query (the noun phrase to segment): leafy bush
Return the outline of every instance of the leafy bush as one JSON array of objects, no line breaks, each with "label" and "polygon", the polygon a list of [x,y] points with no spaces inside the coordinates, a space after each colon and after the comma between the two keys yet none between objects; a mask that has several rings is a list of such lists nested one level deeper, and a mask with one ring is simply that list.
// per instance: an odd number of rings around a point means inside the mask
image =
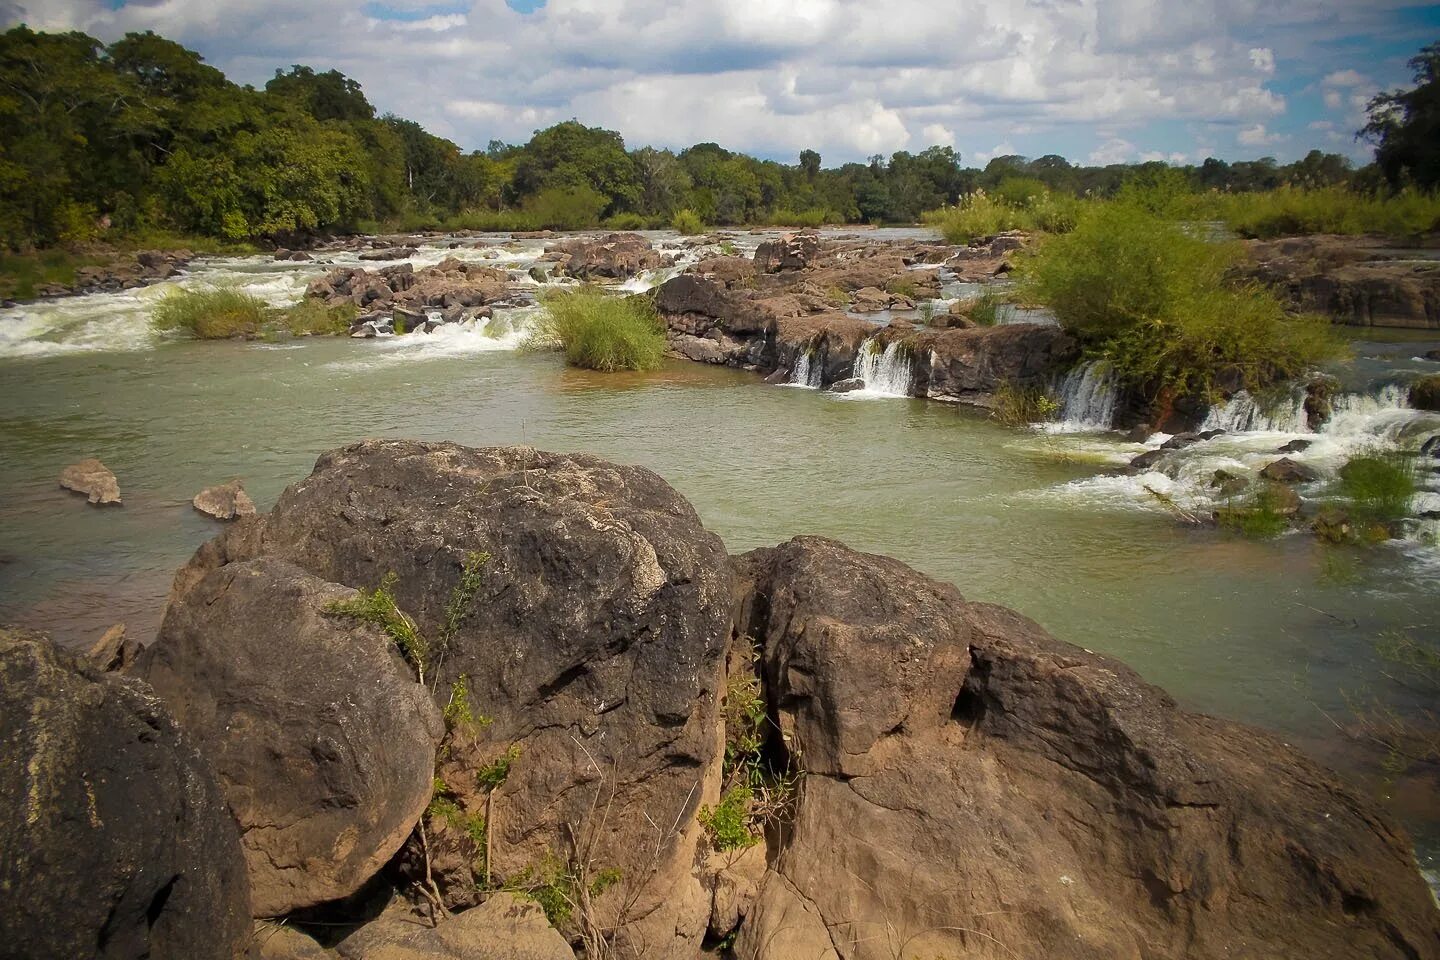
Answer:
[{"label": "leafy bush", "polygon": [[749,809],[752,798],[752,789],[746,784],[741,783],[727,789],[715,807],[702,806],[697,818],[710,836],[714,848],[721,852],[746,848],[758,842],[759,837],[751,831],[749,824]]},{"label": "leafy bush", "polygon": [[647,371],[658,368],[663,358],[665,343],[664,327],[651,302],[643,297],[616,298],[594,287],[587,286],[569,290],[546,291],[539,299],[542,309],[526,345],[533,349],[562,349],[568,363],[574,366],[608,372],[623,370]]},{"label": "leafy bush", "polygon": [[1340,350],[1327,324],[1319,318],[1289,316],[1273,293],[1255,283],[1233,282],[1226,276],[1243,254],[1238,245],[1210,243],[1137,203],[1117,201],[1087,207],[1071,233],[1050,236],[1018,257],[1018,291],[1023,299],[1044,304],[1054,312],[1061,325],[1081,339],[1091,353],[1111,360],[1118,378],[1152,397],[1185,395],[1214,397],[1214,380],[1222,371],[1238,375],[1245,387],[1254,390],[1301,373]]},{"label": "leafy bush", "polygon": [[1033,199],[1042,196],[1048,192],[1045,184],[1036,178],[1015,176],[1010,176],[1001,181],[994,191],[995,198],[1013,207],[1024,207],[1029,205]]},{"label": "leafy bush", "polygon": [[798,227],[819,227],[827,224],[844,222],[844,217],[832,210],[821,208],[810,208],[799,211],[783,207],[776,209],[763,219],[772,225]]},{"label": "leafy bush", "polygon": [[1034,218],[1028,212],[981,190],[961,198],[957,204],[922,213],[922,221],[939,229],[947,243],[965,244],[973,239],[1011,230],[1031,230],[1035,228]]},{"label": "leafy bush", "polygon": [[522,751],[519,745],[513,744],[499,757],[490,763],[483,765],[476,773],[477,785],[484,789],[491,790],[497,789],[508,779],[508,775],[513,764],[519,757]]},{"label": "leafy bush", "polygon": [[205,289],[177,290],[165,295],[152,310],[151,320],[156,329],[184,331],[199,339],[220,339],[259,336],[272,311],[264,301],[254,296],[232,288],[215,287]]},{"label": "leafy bush", "polygon": [[692,236],[704,233],[704,225],[698,214],[689,209],[682,209],[676,213],[671,223],[671,228],[681,235]]},{"label": "leafy bush", "polygon": [[639,214],[631,212],[624,212],[609,217],[604,222],[605,229],[615,231],[632,231],[645,230],[651,227],[650,221]]},{"label": "leafy bush", "polygon": [[1338,487],[1352,515],[1362,519],[1383,523],[1401,519],[1409,513],[1411,503],[1418,489],[1414,461],[1402,452],[1380,452],[1364,454],[1350,458],[1340,469]]}]

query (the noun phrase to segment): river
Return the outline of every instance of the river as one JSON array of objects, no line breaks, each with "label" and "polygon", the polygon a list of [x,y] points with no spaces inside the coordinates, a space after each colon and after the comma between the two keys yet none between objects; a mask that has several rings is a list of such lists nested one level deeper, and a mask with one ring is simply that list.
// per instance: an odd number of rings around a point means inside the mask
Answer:
[{"label": "river", "polygon": [[[277,343],[200,343],[161,338],[147,328],[148,308],[174,281],[137,291],[94,295],[0,310],[0,445],[0,620],[41,628],[70,645],[84,644],[117,621],[147,640],[158,624],[171,574],[218,527],[188,506],[201,487],[241,476],[262,511],[326,449],[364,437],[396,436],[585,451],[653,469],[682,492],[734,553],[806,533],[833,536],[863,550],[891,554],[977,598],[1013,606],[1069,642],[1121,658],[1191,708],[1266,727],[1382,792],[1416,836],[1422,863],[1433,870],[1440,852],[1440,798],[1433,767],[1378,784],[1379,751],[1346,734],[1358,709],[1376,704],[1404,715],[1430,705],[1374,651],[1377,640],[1396,632],[1433,637],[1440,629],[1440,561],[1432,520],[1404,541],[1365,550],[1327,547],[1300,533],[1261,543],[1177,523],[1146,485],[1197,511],[1209,508],[1203,479],[1224,463],[1254,466],[1302,431],[1280,413],[1229,425],[1249,427],[1187,452],[1179,470],[1125,478],[1106,472],[1146,448],[1094,430],[1084,410],[1073,411],[1068,425],[1046,431],[1003,428],[980,412],[868,390],[851,397],[763,384],[756,375],[674,360],[654,375],[598,375],[565,368],[557,356],[519,352],[527,309],[500,310],[494,326],[383,340],[316,339]],[[1440,425],[1374,385],[1388,371],[1426,369],[1417,356],[1438,342],[1411,335],[1361,340],[1341,373],[1356,392],[1352,411],[1301,457],[1330,470],[1357,448],[1407,441]],[[293,302],[324,266],[253,258],[200,263],[178,283],[235,282],[278,304]],[[97,510],[55,485],[62,467],[89,455],[101,458],[120,478],[125,506]],[[543,243],[457,251],[524,272]],[[456,252],[436,245],[417,254],[417,266]]]}]

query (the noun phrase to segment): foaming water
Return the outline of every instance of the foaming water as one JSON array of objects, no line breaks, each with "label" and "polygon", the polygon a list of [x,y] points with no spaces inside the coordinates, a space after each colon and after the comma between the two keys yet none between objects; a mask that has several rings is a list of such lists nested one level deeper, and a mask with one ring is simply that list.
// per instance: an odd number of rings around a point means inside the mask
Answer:
[{"label": "foaming water", "polygon": [[823,384],[823,372],[822,365],[816,362],[813,350],[807,349],[798,356],[789,381],[786,385],[810,389],[819,389]]},{"label": "foaming water", "polygon": [[1062,381],[1057,392],[1061,407],[1058,421],[1043,425],[1049,432],[1091,432],[1111,429],[1120,391],[1111,365],[1103,361],[1091,361],[1078,366],[1069,371]]}]

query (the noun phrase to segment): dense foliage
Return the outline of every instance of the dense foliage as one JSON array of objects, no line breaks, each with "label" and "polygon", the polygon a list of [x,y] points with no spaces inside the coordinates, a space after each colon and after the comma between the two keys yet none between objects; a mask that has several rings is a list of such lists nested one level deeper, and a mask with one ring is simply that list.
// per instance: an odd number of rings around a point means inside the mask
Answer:
[{"label": "dense foliage", "polygon": [[1151,399],[1216,395],[1218,384],[1256,389],[1300,374],[1335,351],[1327,324],[1317,318],[1290,316],[1270,290],[1231,278],[1231,270],[1243,254],[1237,244],[1217,243],[1156,210],[1153,195],[1138,191],[1110,202],[1087,205],[1071,232],[1049,236],[1019,262],[1019,287],[1023,296],[1051,307],[1062,325],[1077,336],[1095,356],[1108,359],[1126,384]]},{"label": "dense foliage", "polygon": [[[483,151],[466,152],[405,119],[377,113],[357,83],[333,70],[319,73],[300,64],[278,74],[261,90],[235,85],[194,52],[152,33],[131,34],[108,46],[82,33],[46,34],[20,26],[0,35],[0,249],[27,250],[162,230],[230,240],[278,239],[326,230],[439,227],[493,229],[669,226],[678,215],[686,225],[772,222],[799,226],[843,221],[914,222],[926,211],[950,207],[984,190],[994,201],[946,228],[955,238],[986,232],[991,225],[1063,230],[1076,217],[1077,196],[1112,196],[1128,180],[1172,169],[1162,163],[1081,168],[1058,156],[994,158],[982,170],[964,168],[952,148],[938,146],[826,169],[818,152],[805,149],[793,164],[757,159],[706,142],[678,151],[627,147],[617,133],[569,121],[535,133],[523,147],[494,141]],[[1283,186],[1379,185],[1379,175],[1353,171],[1344,157],[1313,151],[1301,161],[1283,166],[1270,159],[1230,164],[1211,158],[1199,167],[1178,168],[1192,189],[1224,191],[1268,190]],[[1397,157],[1399,175],[1420,183],[1434,164],[1434,68],[1432,55],[1422,63],[1420,90],[1383,97],[1386,119],[1371,122],[1383,158]]]},{"label": "dense foliage", "polygon": [[1440,189],[1440,42],[1425,46],[1410,62],[1416,87],[1410,91],[1398,90],[1378,95],[1369,104],[1369,122],[1361,133],[1376,145],[1376,165],[1392,185],[1412,183],[1426,190]]},{"label": "dense foliage", "polygon": [[606,372],[624,370],[647,371],[659,367],[665,350],[664,326],[647,297],[613,297],[597,287],[586,286],[562,291],[548,291],[540,297],[541,310],[527,345],[533,348],[562,350],[568,363],[574,366]]}]

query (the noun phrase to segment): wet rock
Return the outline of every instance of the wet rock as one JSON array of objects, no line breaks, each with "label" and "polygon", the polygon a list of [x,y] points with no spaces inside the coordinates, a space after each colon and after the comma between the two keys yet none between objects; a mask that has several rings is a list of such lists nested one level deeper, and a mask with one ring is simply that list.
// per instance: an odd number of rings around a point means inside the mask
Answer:
[{"label": "wet rock", "polygon": [[210,487],[203,490],[193,498],[192,503],[196,510],[216,519],[227,521],[238,517],[255,515],[256,510],[255,505],[244,489],[242,480],[233,480],[226,483]]},{"label": "wet rock", "polygon": [[1296,453],[1305,451],[1312,445],[1312,441],[1304,439],[1295,439],[1281,446],[1277,451],[1279,453]]},{"label": "wet rock", "polygon": [[358,259],[365,261],[387,261],[404,259],[414,256],[419,250],[415,247],[398,247],[386,249],[374,250],[359,254]]},{"label": "wet rock", "polygon": [[964,314],[952,311],[945,313],[933,315],[927,324],[931,329],[972,329],[978,326],[976,322]]},{"label": "wet rock", "polygon": [[138,641],[128,637],[125,624],[121,623],[111,626],[88,650],[85,656],[87,663],[104,673],[127,671],[143,649]]},{"label": "wet rock", "polygon": [[1427,457],[1440,458],[1440,433],[1432,436],[1423,442],[1419,450],[1420,454]]},{"label": "wet rock", "polygon": [[1247,479],[1222,469],[1217,469],[1212,475],[1209,486],[1216,491],[1218,496],[1229,498],[1233,497],[1243,492],[1249,483]]},{"label": "wet rock", "polygon": [[418,918],[385,917],[368,924],[338,944],[336,951],[341,960],[574,960],[575,955],[564,937],[549,923],[541,907],[533,899],[502,891],[491,894],[484,904],[460,913],[431,928]]},{"label": "wet rock", "polygon": [[684,359],[715,364],[726,364],[737,349],[744,348],[729,339],[722,343],[708,337],[698,337],[686,334],[675,334],[668,338],[668,347],[676,355]]},{"label": "wet rock", "polygon": [[1128,471],[1133,472],[1147,472],[1151,470],[1168,455],[1168,451],[1162,448],[1145,452],[1132,459],[1128,465]]},{"label": "wet rock", "polygon": [[65,468],[59,476],[59,483],[63,488],[86,495],[89,503],[93,505],[103,505],[118,504],[122,502],[117,478],[102,462],[94,458],[89,458]]},{"label": "wet rock", "polygon": [[1314,469],[1286,457],[1268,464],[1261,470],[1260,475],[1264,479],[1283,484],[1291,484],[1312,482],[1318,479],[1319,475]]},{"label": "wet rock", "polygon": [[865,389],[866,383],[862,378],[851,378],[834,382],[829,388],[831,392],[838,393],[846,393]]},{"label": "wet rock", "polygon": [[210,767],[145,684],[81,664],[42,638],[0,630],[0,871],[0,886],[6,906],[0,910],[0,953],[15,958],[103,958],[107,960],[229,960],[243,954],[250,932],[248,888],[235,828]]},{"label": "wet rock", "polygon": [[865,287],[854,292],[852,299],[851,309],[856,312],[863,313],[879,312],[889,308],[891,301],[891,295],[876,287]]},{"label": "wet rock", "polygon": [[817,231],[803,230],[797,233],[786,234],[777,239],[763,242],[757,248],[754,258],[755,267],[759,272],[768,273],[802,270],[818,259],[820,252],[820,237]]},{"label": "wet rock", "polygon": [[1317,433],[1333,414],[1333,398],[1340,389],[1340,383],[1336,378],[1328,376],[1320,376],[1311,380],[1306,386],[1306,391],[1303,407],[1306,417],[1308,429]]},{"label": "wet rock", "polygon": [[1409,405],[1415,409],[1433,411],[1440,411],[1440,375],[1430,375],[1421,378],[1411,384],[1409,391]]},{"label": "wet rock", "polygon": [[392,321],[393,329],[397,331],[413,331],[422,326],[429,320],[429,314],[424,310],[396,306],[392,313]]},{"label": "wet rock", "polygon": [[1323,504],[1311,522],[1311,530],[1318,537],[1327,542],[1336,544],[1349,543],[1356,539],[1356,531],[1348,511],[1338,505]]},{"label": "wet rock", "polygon": [[394,327],[387,321],[370,320],[356,323],[351,326],[349,334],[351,338],[374,338],[382,336],[389,336],[394,334]]},{"label": "wet rock", "polygon": [[1079,360],[1080,348],[1076,340],[1054,325],[1012,324],[970,329],[922,330],[904,338],[916,357],[914,395],[963,402],[991,396],[1003,383],[1022,388],[1046,385]]},{"label": "wet rock", "polygon": [[1339,323],[1424,328],[1440,327],[1440,262],[1397,258],[1380,248],[1376,238],[1314,235],[1251,243],[1250,250],[1253,262],[1240,268],[1242,275],[1265,282],[1297,310],[1324,313]]},{"label": "wet rock", "polygon": [[1163,443],[1160,448],[1162,450],[1177,450],[1186,448],[1202,441],[1199,434],[1194,432],[1185,432],[1174,435]]},{"label": "wet rock", "polygon": [[545,284],[551,281],[547,272],[541,267],[537,265],[530,268],[527,275],[538,284]]},{"label": "wet rock", "polygon": [[804,745],[788,756],[804,778],[782,854],[772,859],[737,938],[735,954],[746,960],[779,956],[879,958],[960,956],[1098,958],[1147,956],[1207,960],[1244,956],[1423,956],[1434,951],[1440,919],[1403,834],[1366,798],[1274,738],[1240,726],[1185,712],[1123,665],[1057,641],[1034,623],[1001,607],[965,602],[958,592],[886,558],[863,555],[817,537],[737,557],[738,635],[754,638],[781,742]]},{"label": "wet rock", "polygon": [[1125,434],[1124,438],[1127,442],[1136,443],[1143,443],[1147,441],[1152,434],[1150,427],[1144,424],[1140,424],[1133,427]]},{"label": "wet rock", "polygon": [[1433,349],[1425,352],[1422,356],[1427,360],[1438,362],[1440,362],[1440,349]]},{"label": "wet rock", "polygon": [[204,574],[170,603],[157,638],[140,657],[135,672],[150,683],[211,760],[241,831],[256,917],[276,916],[354,893],[392,857],[410,833],[431,798],[436,743],[442,731],[439,712],[388,636],[377,627],[328,611],[333,604],[354,598],[354,591],[317,578],[286,561],[262,559],[230,564]]}]

